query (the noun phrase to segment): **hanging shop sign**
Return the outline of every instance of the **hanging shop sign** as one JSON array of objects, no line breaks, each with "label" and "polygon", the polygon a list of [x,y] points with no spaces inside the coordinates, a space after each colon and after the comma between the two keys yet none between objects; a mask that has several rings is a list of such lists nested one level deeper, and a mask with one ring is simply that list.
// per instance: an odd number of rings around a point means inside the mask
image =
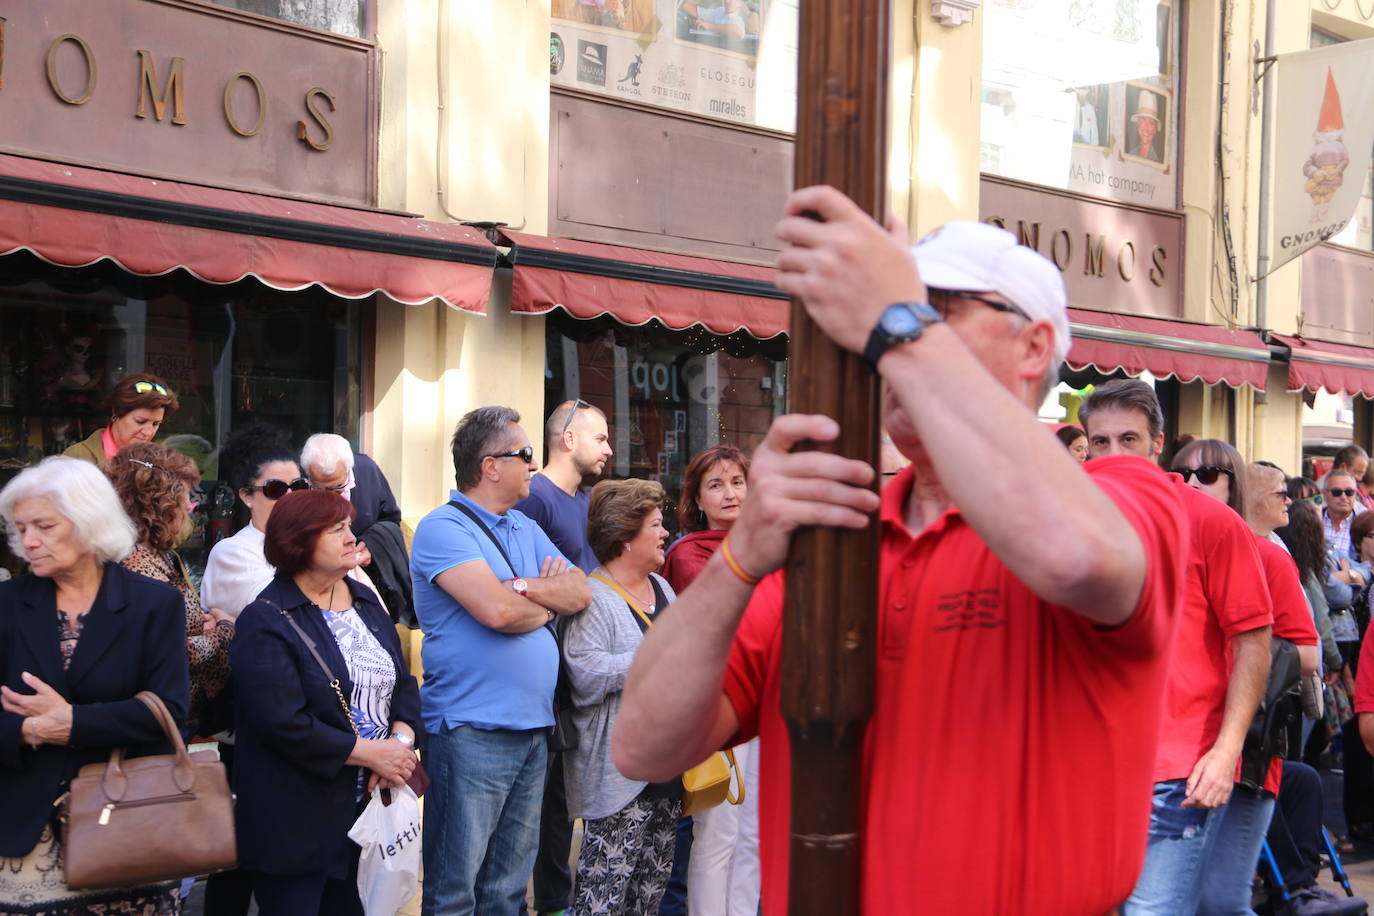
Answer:
[{"label": "hanging shop sign", "polygon": [[177,0],[46,0],[42,3],[0,0],[0,151],[217,186],[359,205],[374,204],[376,125],[374,49],[367,43]]},{"label": "hanging shop sign", "polygon": [[1352,219],[1360,202],[1374,144],[1374,38],[1279,55],[1267,79],[1275,80],[1275,122],[1272,135],[1273,220],[1269,231],[1270,271],[1342,231]]},{"label": "hanging shop sign", "polygon": [[552,0],[552,30],[550,38],[551,83],[637,103],[693,113],[726,121],[791,131],[795,126],[798,0]]},{"label": "hanging shop sign", "polygon": [[1170,318],[1183,318],[1182,275],[1183,219],[1181,215],[1110,203],[985,175],[980,182],[980,219],[1015,233],[1021,243],[1046,256],[1062,271],[1070,306],[1095,310]]}]

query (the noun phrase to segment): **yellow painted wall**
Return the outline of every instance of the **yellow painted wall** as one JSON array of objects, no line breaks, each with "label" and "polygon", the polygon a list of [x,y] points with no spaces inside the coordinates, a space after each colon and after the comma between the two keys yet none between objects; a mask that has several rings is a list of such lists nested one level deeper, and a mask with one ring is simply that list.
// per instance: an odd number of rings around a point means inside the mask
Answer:
[{"label": "yellow painted wall", "polygon": [[[413,212],[435,221],[498,221],[536,234],[547,231],[548,189],[548,54],[549,10],[547,0],[396,0],[378,5],[382,111],[379,148],[379,194],[381,207]],[[498,404],[517,408],[538,449],[543,407],[544,321],[510,314],[508,277],[498,275],[485,317],[455,310],[438,303],[409,308],[378,296],[373,395],[368,437],[372,453],[392,483],[405,520],[411,525],[444,500],[453,483],[448,441],[460,417],[476,407]]]}]

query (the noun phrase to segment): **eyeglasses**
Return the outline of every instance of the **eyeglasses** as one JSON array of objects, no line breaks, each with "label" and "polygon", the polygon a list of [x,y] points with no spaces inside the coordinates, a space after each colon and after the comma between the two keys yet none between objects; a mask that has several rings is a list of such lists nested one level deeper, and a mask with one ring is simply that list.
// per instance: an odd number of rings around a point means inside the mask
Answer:
[{"label": "eyeglasses", "polygon": [[1326,491],[1331,497],[1352,497],[1356,494],[1357,490],[1353,488],[1347,488],[1343,489],[1339,488],[1333,488]]},{"label": "eyeglasses", "polygon": [[1229,478],[1235,478],[1232,469],[1218,466],[1203,466],[1198,468],[1174,468],[1173,472],[1181,475],[1186,484],[1194,475],[1202,485],[1211,485],[1217,482],[1221,474],[1225,474]]},{"label": "eyeglasses", "polygon": [[578,397],[575,401],[566,418],[559,436],[560,441],[568,430],[579,409],[584,408],[591,408],[590,403]]},{"label": "eyeglasses", "polygon": [[519,458],[527,464],[532,462],[534,452],[532,446],[529,445],[517,450],[494,454],[487,456],[495,459],[514,458]]},{"label": "eyeglasses", "polygon": [[261,491],[267,499],[275,501],[285,496],[288,491],[303,491],[311,488],[309,481],[303,477],[299,477],[289,482],[274,478],[266,480],[262,485],[251,485],[244,488],[249,493]]},{"label": "eyeglasses", "polygon": [[[1016,305],[1006,302],[991,299],[973,292],[946,290],[933,288],[928,290],[932,305],[943,318],[948,318],[948,298],[960,298],[975,301],[985,305],[999,312],[1014,314],[1028,321],[1032,320],[1028,314]],[[937,297],[943,301],[937,302]]]},{"label": "eyeglasses", "polygon": [[131,386],[133,391],[140,394],[155,392],[165,397],[169,396],[168,389],[161,384],[147,381],[135,381]]},{"label": "eyeglasses", "polygon": [[1282,501],[1290,501],[1291,499],[1286,489],[1282,490],[1274,491],[1269,494],[1270,495],[1278,497]]},{"label": "eyeglasses", "polygon": [[348,485],[346,480],[342,483],[334,485],[322,486],[312,485],[312,489],[320,490],[329,492],[340,493],[344,491]]}]

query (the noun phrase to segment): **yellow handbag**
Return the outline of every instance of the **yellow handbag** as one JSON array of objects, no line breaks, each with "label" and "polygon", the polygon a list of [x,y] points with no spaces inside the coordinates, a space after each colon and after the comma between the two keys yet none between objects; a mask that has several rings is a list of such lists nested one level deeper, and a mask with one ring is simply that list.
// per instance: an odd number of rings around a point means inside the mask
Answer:
[{"label": "yellow handbag", "polygon": [[[745,798],[743,777],[739,770],[732,748],[714,753],[703,762],[682,773],[682,816],[688,816],[715,807],[727,801],[733,805],[741,805]],[[608,586],[623,598],[646,630],[653,622],[633,597],[609,577],[594,572],[591,577]]]}]

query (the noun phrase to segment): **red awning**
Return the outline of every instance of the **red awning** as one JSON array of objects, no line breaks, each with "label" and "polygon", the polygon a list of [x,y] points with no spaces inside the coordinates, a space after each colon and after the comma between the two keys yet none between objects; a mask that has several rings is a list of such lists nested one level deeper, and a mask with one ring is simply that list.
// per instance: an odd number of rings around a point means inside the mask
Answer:
[{"label": "red awning", "polygon": [[1270,334],[1271,342],[1290,348],[1288,379],[1288,390],[1323,389],[1332,393],[1343,393],[1374,398],[1374,349],[1274,334]]},{"label": "red awning", "polygon": [[226,285],[250,276],[277,290],[299,290],[315,284],[340,297],[359,299],[380,292],[405,304],[421,304],[437,297],[452,307],[484,313],[498,251],[475,229],[390,214],[171,182],[0,154],[0,255],[25,250],[58,265],[80,268],[108,258],[130,273],[153,277],[180,268],[207,282]]},{"label": "red awning", "polygon": [[1233,387],[1248,384],[1259,390],[1264,390],[1270,354],[1265,342],[1254,332],[1162,319],[1069,309],[1073,343],[1066,362],[1078,370],[1090,365],[1107,374],[1121,368],[1133,375],[1145,371],[1159,377],[1174,376],[1185,383],[1199,378],[1209,384],[1222,382]]},{"label": "red awning", "polygon": [[504,243],[512,246],[508,258],[513,268],[511,300],[513,311],[540,314],[560,307],[576,318],[589,319],[608,314],[626,325],[638,326],[654,319],[675,330],[700,325],[719,335],[743,330],[763,340],[786,332],[789,315],[789,299],[773,285],[776,269],[717,260],[503,231]]}]

